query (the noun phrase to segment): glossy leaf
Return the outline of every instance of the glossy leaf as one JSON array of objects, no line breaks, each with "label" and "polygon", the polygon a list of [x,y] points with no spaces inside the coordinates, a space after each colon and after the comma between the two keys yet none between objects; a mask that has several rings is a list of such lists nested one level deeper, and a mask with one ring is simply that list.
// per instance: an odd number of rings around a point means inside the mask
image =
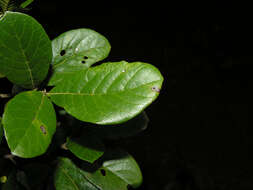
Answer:
[{"label": "glossy leaf", "polygon": [[49,100],[44,93],[35,91],[27,91],[19,94],[12,99],[8,102],[4,112],[3,119],[3,123],[5,134],[6,139],[12,154],[25,158],[29,158],[37,156],[43,154],[47,149],[51,141],[52,137],[55,132],[56,128],[56,118],[54,109],[52,104]]},{"label": "glossy leaf", "polygon": [[0,19],[0,72],[4,75],[13,83],[26,88],[34,88],[42,82],[46,78],[48,71],[52,58],[52,47],[51,42],[49,38],[40,24],[33,18],[27,15],[22,13],[12,12],[7,12]]},{"label": "glossy leaf", "polygon": [[88,162],[92,163],[98,159],[103,155],[105,147],[104,146],[102,142],[97,138],[96,137],[89,134],[85,135],[84,135],[79,138],[68,138],[67,143],[67,148],[76,156],[80,159]]},{"label": "glossy leaf", "polygon": [[48,94],[54,103],[63,108],[70,114],[80,120],[87,122],[101,124],[115,124],[124,122],[136,116],[155,100],[159,94],[163,79],[163,78],[158,69],[149,64],[139,62],[129,63],[122,61],[123,62],[106,63],[99,66],[82,71],[66,78],[65,77],[64,83],[62,83],[53,88]]},{"label": "glossy leaf", "polygon": [[135,188],[139,187],[141,184],[143,179],[141,171],[137,163],[131,155],[121,150],[115,151],[116,150],[109,152],[109,159],[103,163],[103,168],[111,172],[118,177],[124,181],[128,184]]},{"label": "glossy leaf", "polygon": [[65,158],[60,158],[57,167],[56,172],[55,170],[54,182],[56,190],[64,190],[62,189],[69,190],[100,190],[97,187],[89,182],[86,177],[82,170],[81,170],[74,165],[69,159]]},{"label": "glossy leaf", "polygon": [[0,116],[0,143],[1,145],[1,141],[3,136],[3,133],[2,120]]},{"label": "glossy leaf", "polygon": [[51,78],[48,85],[53,86],[59,84],[65,77],[81,70],[86,69],[95,63],[102,60],[107,57],[109,53],[111,48],[109,43],[105,37],[94,31],[90,29],[78,29],[76,30],[72,30],[64,33],[60,35],[60,36],[53,40],[52,44],[53,50],[53,59],[52,63],[53,69],[53,73]]},{"label": "glossy leaf", "polygon": [[34,0],[27,0],[23,2],[20,6],[21,8],[25,8],[31,4]]}]

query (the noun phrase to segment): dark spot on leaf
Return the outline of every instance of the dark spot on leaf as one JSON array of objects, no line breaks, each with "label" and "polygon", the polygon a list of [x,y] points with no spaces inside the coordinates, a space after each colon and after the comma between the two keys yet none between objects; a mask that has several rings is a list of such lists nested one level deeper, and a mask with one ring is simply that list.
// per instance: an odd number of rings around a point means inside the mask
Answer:
[{"label": "dark spot on leaf", "polygon": [[83,57],[84,59],[88,59],[88,57],[86,56]]},{"label": "dark spot on leaf", "polygon": [[45,134],[47,133],[45,128],[42,124],[42,126],[40,126],[40,128],[44,135]]},{"label": "dark spot on leaf", "polygon": [[157,86],[153,86],[152,88],[153,89],[151,90],[159,93],[160,92],[160,88],[156,87]]},{"label": "dark spot on leaf", "polygon": [[103,169],[100,170],[100,171],[103,176],[106,176],[106,171]]},{"label": "dark spot on leaf", "polygon": [[83,64],[86,63],[84,60],[82,62]]},{"label": "dark spot on leaf", "polygon": [[63,49],[60,53],[61,56],[64,56],[66,53],[65,49],[64,51]]}]

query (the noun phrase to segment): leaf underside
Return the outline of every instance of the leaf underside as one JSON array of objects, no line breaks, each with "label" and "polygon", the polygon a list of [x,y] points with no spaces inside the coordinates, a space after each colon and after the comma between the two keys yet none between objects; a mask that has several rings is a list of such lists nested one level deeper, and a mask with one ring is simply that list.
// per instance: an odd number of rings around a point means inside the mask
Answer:
[{"label": "leaf underside", "polygon": [[124,122],[136,116],[155,100],[159,94],[163,80],[161,73],[153,66],[149,64],[139,62],[129,63],[123,61],[121,62],[107,63],[81,71],[64,79],[64,83],[61,83],[52,89],[48,94],[53,102],[57,105],[64,108],[71,115],[82,121],[99,124],[115,124]]}]

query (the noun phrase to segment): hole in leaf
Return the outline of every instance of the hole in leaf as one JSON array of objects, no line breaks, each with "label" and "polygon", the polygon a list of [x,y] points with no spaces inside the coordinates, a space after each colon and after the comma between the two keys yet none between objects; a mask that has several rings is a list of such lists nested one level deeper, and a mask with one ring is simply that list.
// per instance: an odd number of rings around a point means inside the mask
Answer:
[{"label": "hole in leaf", "polygon": [[106,176],[106,171],[103,169],[100,170],[100,171],[103,176]]},{"label": "hole in leaf", "polygon": [[42,124],[42,126],[40,126],[40,128],[44,135],[45,134],[47,133],[45,128]]},{"label": "hole in leaf", "polygon": [[160,92],[160,88],[156,87],[157,86],[153,86],[152,88],[153,89],[151,90],[159,93]]},{"label": "hole in leaf", "polygon": [[63,49],[60,53],[61,56],[64,56],[66,53],[65,49],[64,51]]},{"label": "hole in leaf", "polygon": [[88,57],[86,56],[83,57],[84,59],[88,59]]},{"label": "hole in leaf", "polygon": [[85,64],[86,63],[83,59],[82,63]]}]

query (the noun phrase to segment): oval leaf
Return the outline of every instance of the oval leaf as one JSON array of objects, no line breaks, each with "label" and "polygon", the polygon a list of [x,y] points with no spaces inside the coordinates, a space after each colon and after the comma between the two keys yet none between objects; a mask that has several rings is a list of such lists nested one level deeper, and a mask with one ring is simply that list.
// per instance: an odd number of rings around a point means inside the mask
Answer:
[{"label": "oval leaf", "polygon": [[26,88],[35,88],[39,84],[46,78],[48,71],[52,58],[52,47],[51,42],[46,33],[40,24],[36,20],[29,16],[25,14],[15,12],[6,12],[4,16],[0,20],[0,72],[4,75],[13,83]]},{"label": "oval leaf", "polygon": [[53,68],[53,73],[51,79],[50,77],[49,85],[52,86],[59,84],[65,77],[76,72],[89,67],[93,64],[97,62],[102,60],[107,57],[110,51],[111,47],[108,41],[105,37],[94,31],[90,29],[78,29],[76,30],[72,30],[64,33],[52,41],[53,53],[53,60],[52,64]]},{"label": "oval leaf", "polygon": [[66,146],[72,153],[80,159],[88,162],[92,163],[98,159],[103,155],[105,149],[103,143],[98,139],[94,136],[87,134],[88,135],[84,135],[79,138],[68,138]]},{"label": "oval leaf", "polygon": [[3,123],[5,134],[6,139],[12,154],[25,158],[29,158],[37,156],[43,154],[47,149],[51,141],[52,137],[55,132],[56,128],[56,117],[54,109],[52,104],[49,100],[44,93],[35,91],[27,91],[19,94],[7,103],[4,113],[3,119]]},{"label": "oval leaf", "polygon": [[115,124],[124,122],[132,118],[137,115],[158,97],[163,80],[163,78],[158,69],[149,64],[139,62],[129,63],[122,61],[123,62],[106,63],[99,66],[82,71],[65,79],[64,82],[53,88],[48,95],[50,96],[54,103],[63,108],[70,114],[82,121],[100,124]]}]

